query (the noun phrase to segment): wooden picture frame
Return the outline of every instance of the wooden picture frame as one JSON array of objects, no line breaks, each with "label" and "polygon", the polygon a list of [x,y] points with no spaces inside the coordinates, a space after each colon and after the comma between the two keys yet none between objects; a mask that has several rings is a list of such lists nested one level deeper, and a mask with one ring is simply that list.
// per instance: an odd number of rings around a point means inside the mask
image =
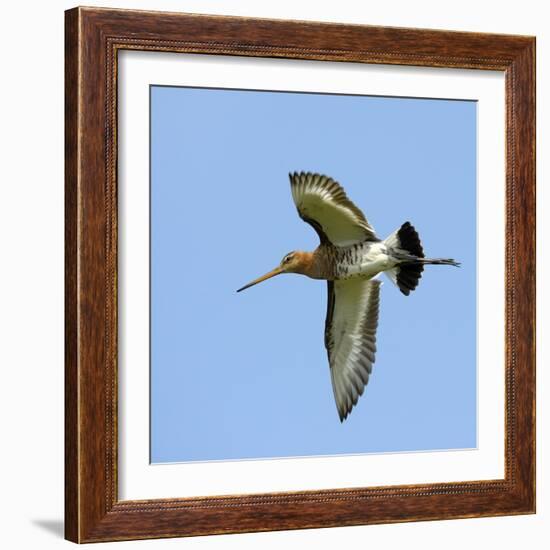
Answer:
[{"label": "wooden picture frame", "polygon": [[[291,529],[535,513],[535,41],[534,37],[442,31],[89,8],[75,8],[66,12],[65,54],[66,58],[66,178],[66,368],[65,419],[66,455],[65,536],[74,543]],[[215,54],[503,71],[506,79],[506,223],[505,478],[499,479],[417,485],[134,501],[118,500],[117,441],[117,102],[117,53],[124,49],[207,54]]]}]

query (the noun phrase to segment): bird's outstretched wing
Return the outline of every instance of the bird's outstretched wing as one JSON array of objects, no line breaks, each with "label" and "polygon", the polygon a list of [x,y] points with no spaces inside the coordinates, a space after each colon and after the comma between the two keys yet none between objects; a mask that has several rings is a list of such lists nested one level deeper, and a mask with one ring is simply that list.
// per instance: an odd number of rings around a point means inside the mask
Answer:
[{"label": "bird's outstretched wing", "polygon": [[346,246],[367,240],[378,241],[374,230],[358,207],[349,200],[343,188],[334,180],[324,175],[301,172],[290,174],[292,196],[299,214],[302,219],[314,227],[320,238],[321,242],[329,242],[336,246]]},{"label": "bird's outstretched wing", "polygon": [[381,282],[377,280],[350,279],[352,280],[328,281],[328,304],[325,331],[325,340],[330,366],[332,385],[339,416],[341,421],[345,419],[362,394],[370,376],[375,359],[376,345],[376,331],[378,323],[379,299]]}]

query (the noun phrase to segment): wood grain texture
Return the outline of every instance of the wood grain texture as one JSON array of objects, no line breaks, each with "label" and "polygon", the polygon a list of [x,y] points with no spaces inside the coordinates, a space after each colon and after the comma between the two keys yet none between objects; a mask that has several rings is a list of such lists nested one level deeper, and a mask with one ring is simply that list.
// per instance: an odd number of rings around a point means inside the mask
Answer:
[{"label": "wood grain texture", "polygon": [[78,507],[78,398],[77,394],[78,380],[78,319],[77,278],[78,264],[77,253],[78,239],[77,235],[78,143],[78,88],[77,84],[78,62],[77,32],[70,32],[76,28],[78,15],[76,11],[66,13],[65,58],[65,238],[65,476],[68,481],[65,485],[65,537],[71,540],[78,539],[77,527],[78,523],[77,511]]},{"label": "wood grain texture", "polygon": [[[535,187],[535,41],[533,37],[302,22],[86,8],[66,11],[66,417],[66,539],[85,542],[348,525],[531,513],[535,510]],[[469,482],[270,494],[119,502],[117,487],[117,148],[117,52],[121,49],[156,50],[173,52],[234,55],[500,70],[506,75],[506,466],[506,479]]]}]

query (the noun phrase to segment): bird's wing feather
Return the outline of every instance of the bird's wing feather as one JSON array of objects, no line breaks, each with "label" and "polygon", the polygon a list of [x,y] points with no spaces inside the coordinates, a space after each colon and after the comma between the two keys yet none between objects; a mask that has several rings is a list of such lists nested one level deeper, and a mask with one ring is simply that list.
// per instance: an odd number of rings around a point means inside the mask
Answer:
[{"label": "bird's wing feather", "polygon": [[358,207],[349,200],[343,188],[335,180],[323,175],[302,172],[290,174],[292,196],[300,216],[305,221],[314,227],[319,236],[322,243],[327,241],[336,246],[346,246],[367,240],[378,241],[374,230]]},{"label": "bird's wing feather", "polygon": [[362,394],[370,376],[375,359],[376,345],[376,331],[378,323],[379,299],[381,282],[376,280],[349,279],[351,280],[328,281],[328,304],[325,331],[325,345],[328,353],[333,391],[341,422],[345,419]]}]

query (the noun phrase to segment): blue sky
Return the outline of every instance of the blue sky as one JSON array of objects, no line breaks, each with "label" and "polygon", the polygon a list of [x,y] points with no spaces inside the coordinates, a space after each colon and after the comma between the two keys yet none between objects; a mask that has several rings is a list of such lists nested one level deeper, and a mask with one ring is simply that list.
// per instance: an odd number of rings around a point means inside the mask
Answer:
[{"label": "blue sky", "polygon": [[[465,448],[476,446],[476,103],[463,101],[204,89],[152,86],[151,95],[151,462],[173,462]],[[325,173],[337,179],[383,239],[407,219],[417,228],[427,256],[456,258],[463,268],[428,266],[416,291],[406,298],[383,276],[376,362],[368,386],[347,420],[341,424],[335,407],[323,337],[326,307],[326,282],[285,274],[237,295],[234,290],[277,265],[285,253],[295,249],[312,250],[319,244],[314,230],[298,218],[290,193],[288,173],[295,170]]]}]

